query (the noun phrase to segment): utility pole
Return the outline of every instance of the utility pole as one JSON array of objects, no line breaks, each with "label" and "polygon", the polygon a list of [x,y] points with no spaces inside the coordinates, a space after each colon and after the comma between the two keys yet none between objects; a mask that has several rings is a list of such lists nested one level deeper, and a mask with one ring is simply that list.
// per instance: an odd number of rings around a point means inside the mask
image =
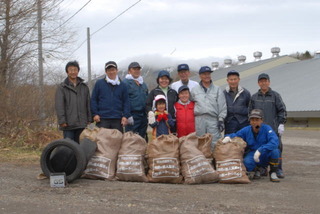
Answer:
[{"label": "utility pole", "polygon": [[43,64],[42,41],[42,4],[41,0],[37,0],[37,13],[38,33],[38,57],[39,77],[39,118],[41,122],[42,123],[43,123],[45,118],[44,103],[45,102],[44,97],[44,90],[43,71]]},{"label": "utility pole", "polygon": [[87,61],[88,67],[88,85],[90,90],[92,89],[92,85],[91,70],[91,54],[90,39],[90,29],[91,28],[87,27],[87,59],[88,63]]}]

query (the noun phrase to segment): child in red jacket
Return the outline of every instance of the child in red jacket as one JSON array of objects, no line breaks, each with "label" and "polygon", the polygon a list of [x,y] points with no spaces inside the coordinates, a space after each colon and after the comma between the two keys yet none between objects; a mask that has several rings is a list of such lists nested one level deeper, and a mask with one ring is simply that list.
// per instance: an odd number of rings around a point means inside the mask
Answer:
[{"label": "child in red jacket", "polygon": [[194,102],[190,101],[190,92],[188,86],[184,85],[183,85],[179,88],[178,92],[179,100],[174,105],[176,112],[176,116],[177,136],[180,137],[185,136],[193,132],[195,132],[195,127],[194,106]]}]

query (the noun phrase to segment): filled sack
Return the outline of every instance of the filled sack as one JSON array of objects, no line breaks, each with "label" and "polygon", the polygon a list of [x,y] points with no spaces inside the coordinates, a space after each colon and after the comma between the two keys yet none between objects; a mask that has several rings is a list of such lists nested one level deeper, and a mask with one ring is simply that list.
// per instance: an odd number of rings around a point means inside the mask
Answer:
[{"label": "filled sack", "polygon": [[[213,183],[219,181],[219,175],[214,169],[212,165],[212,159],[205,156],[204,153],[209,157],[209,155],[211,152],[211,141],[207,146],[207,143],[204,143],[204,136],[197,137],[195,133],[192,133],[179,139],[180,143],[180,149],[181,171],[184,178],[184,184],[198,184]],[[201,145],[199,147],[199,138]],[[201,148],[202,152],[199,148]],[[208,138],[208,136],[205,137]]]},{"label": "filled sack", "polygon": [[182,182],[182,177],[180,174],[179,146],[179,141],[177,137],[171,134],[169,135],[161,135],[149,143],[147,149],[149,170],[147,175],[149,182],[166,183],[173,183],[177,184]]},{"label": "filled sack", "polygon": [[132,132],[125,132],[123,136],[121,147],[119,151],[118,156],[116,175],[117,179],[123,181],[147,182],[148,180],[145,173],[145,160],[144,162],[146,152],[147,144],[145,140],[139,135]]},{"label": "filled sack", "polygon": [[97,135],[100,129],[100,128],[96,126],[93,123],[89,125],[81,132],[80,137],[80,141],[86,138],[94,142],[98,141],[97,140]]},{"label": "filled sack", "polygon": [[208,133],[205,134],[201,136],[198,136],[198,145],[197,147],[203,154],[209,162],[213,167],[213,153],[211,149],[211,143],[213,138],[212,134]]},{"label": "filled sack", "polygon": [[246,142],[240,137],[236,137],[231,139],[231,141],[227,143],[222,143],[222,139],[218,140],[215,147],[214,153],[213,155],[216,161],[216,168],[219,174],[220,181],[218,182],[223,183],[235,184],[237,183],[246,184],[251,182],[246,174],[246,168],[243,163],[243,159],[244,151],[246,146]]},{"label": "filled sack", "polygon": [[84,173],[83,177],[95,179],[101,179],[114,180],[115,176],[117,160],[118,153],[121,146],[122,140],[122,133],[116,129],[112,129],[100,128],[96,136],[97,149],[95,153],[91,158],[88,163]]}]

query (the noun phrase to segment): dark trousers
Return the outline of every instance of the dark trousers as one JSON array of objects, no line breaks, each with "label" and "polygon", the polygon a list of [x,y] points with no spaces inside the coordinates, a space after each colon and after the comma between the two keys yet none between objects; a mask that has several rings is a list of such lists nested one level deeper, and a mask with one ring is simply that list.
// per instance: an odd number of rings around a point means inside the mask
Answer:
[{"label": "dark trousers", "polygon": [[63,130],[63,136],[64,138],[68,138],[78,143],[79,143],[80,134],[81,134],[84,129],[85,128],[78,128],[80,129],[67,130]]},{"label": "dark trousers", "polygon": [[234,133],[247,126],[250,125],[249,121],[247,121],[243,123],[239,123],[237,119],[236,118],[232,118],[230,121],[226,122],[225,123],[225,134],[229,134]]},{"label": "dark trousers", "polygon": [[148,121],[147,116],[145,113],[137,114],[132,113],[132,114],[134,121],[134,125],[127,125],[125,128],[125,130],[126,132],[131,131],[138,134],[143,138],[145,139],[146,137],[146,133],[148,125]]},{"label": "dark trousers", "polygon": [[100,122],[96,123],[96,126],[100,128],[115,129],[119,130],[122,134],[123,132],[123,128],[121,124],[121,119],[100,119]]}]

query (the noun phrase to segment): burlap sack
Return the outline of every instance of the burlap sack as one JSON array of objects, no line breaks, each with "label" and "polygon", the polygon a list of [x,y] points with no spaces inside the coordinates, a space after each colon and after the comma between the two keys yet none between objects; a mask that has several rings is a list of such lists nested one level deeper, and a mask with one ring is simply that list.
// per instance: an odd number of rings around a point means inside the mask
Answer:
[{"label": "burlap sack", "polygon": [[169,135],[162,135],[153,140],[149,143],[147,148],[149,169],[147,175],[149,182],[168,183],[182,183],[182,177],[180,174],[179,146],[179,141],[177,137],[171,134]]},{"label": "burlap sack", "polygon": [[246,168],[243,163],[244,150],[246,146],[246,142],[240,137],[231,138],[231,142],[223,144],[221,138],[216,144],[214,152],[214,157],[216,161],[216,168],[219,174],[220,179],[219,183],[227,183],[231,184],[240,183],[246,184],[251,182],[246,174]]},{"label": "burlap sack", "polygon": [[83,130],[80,136],[80,141],[84,139],[85,138],[87,138],[94,142],[97,142],[97,134],[99,131],[101,129],[96,126],[90,126],[93,125],[94,124],[89,124],[91,125],[89,126]]},{"label": "burlap sack", "polygon": [[97,179],[103,179],[114,180],[118,153],[121,145],[122,139],[122,133],[115,129],[110,129],[100,128],[96,136],[97,150],[93,157],[89,161],[83,177]]},{"label": "burlap sack", "polygon": [[212,135],[213,134],[207,133],[199,137],[198,135],[198,148],[203,154],[212,165],[213,158],[213,154],[211,150]]},{"label": "burlap sack", "polygon": [[[182,174],[184,178],[184,182],[187,184],[191,184],[210,183],[216,182],[219,180],[219,176],[217,172],[213,168],[209,160],[205,156],[202,151],[199,150],[199,136],[198,138],[194,132],[184,137],[180,138],[180,158],[181,162]],[[203,141],[204,137],[202,135],[201,140],[201,147],[202,149],[206,147],[210,152],[211,148],[210,146],[211,140],[209,146],[204,146]],[[205,151],[208,156],[209,152],[205,149]]]},{"label": "burlap sack", "polygon": [[125,181],[147,182],[148,180],[145,173],[145,169],[144,160],[146,152],[147,144],[145,140],[139,135],[132,132],[126,132],[123,136],[121,147],[119,151],[118,157],[117,166],[116,176],[118,180]]}]

